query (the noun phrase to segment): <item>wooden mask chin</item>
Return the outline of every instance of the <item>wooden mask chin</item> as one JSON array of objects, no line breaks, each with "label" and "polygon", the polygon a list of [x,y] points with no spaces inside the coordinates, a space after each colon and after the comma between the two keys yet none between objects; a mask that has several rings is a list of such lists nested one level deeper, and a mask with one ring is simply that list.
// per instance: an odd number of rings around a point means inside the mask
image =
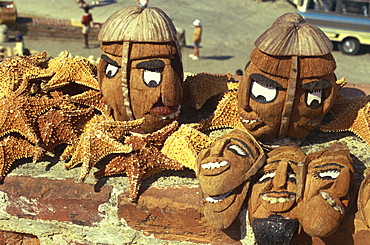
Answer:
[{"label": "wooden mask chin", "polygon": [[301,177],[304,170],[304,164],[306,156],[300,148],[296,146],[291,145],[289,146],[281,146],[268,153],[266,163],[263,167],[256,175],[253,181],[248,206],[249,218],[252,224],[254,219],[265,219],[272,215],[278,215],[283,217],[286,219],[293,219],[297,218],[297,200],[300,195],[300,188],[302,180]]},{"label": "wooden mask chin", "polygon": [[[238,90],[238,110],[243,124],[248,131],[259,140],[266,141],[276,138],[290,137],[298,139],[305,137],[313,129],[320,123],[324,116],[329,110],[334,101],[337,89],[335,82],[336,78],[333,72],[326,75],[314,76],[304,78],[302,74],[298,74],[294,82],[289,76],[288,69],[285,74],[272,74],[261,69],[252,61],[247,68]],[[280,58],[282,59],[281,64],[292,68],[290,57],[273,57],[275,62]],[[298,56],[297,61],[298,65],[308,65],[308,62]],[[318,63],[326,59],[318,59]],[[260,55],[258,50],[253,52]],[[292,70],[298,70],[293,67]],[[315,58],[306,58],[311,59],[315,60]]]},{"label": "wooden mask chin", "polygon": [[[366,230],[368,234],[370,231],[370,173],[369,171],[364,179],[361,184],[359,191],[358,199],[357,203],[358,211],[356,215],[356,218],[357,222],[361,222],[362,226],[363,225],[362,229]],[[358,232],[357,230],[356,233]]]},{"label": "wooden mask chin", "polygon": [[[141,128],[146,132],[153,132],[169,124],[178,118],[180,112],[182,97],[182,66],[180,57],[172,43],[131,43],[123,47],[117,44],[111,45],[102,45],[102,49],[105,51],[98,66],[98,77],[102,94],[108,106],[109,111],[115,120],[131,120],[145,117],[146,121]],[[122,57],[122,53],[125,48],[130,50],[126,51],[130,58],[125,63]]]},{"label": "wooden mask chin", "polygon": [[340,143],[334,143],[330,147],[318,152],[307,155],[308,163],[305,188],[303,200],[300,204],[300,215],[299,220],[305,232],[310,236],[323,237],[329,236],[337,230],[348,208],[353,202],[353,195],[355,186],[353,174],[354,174],[353,164],[348,147]]},{"label": "wooden mask chin", "polygon": [[249,133],[236,129],[218,139],[208,148],[201,151],[198,156],[196,166],[196,174],[199,181],[201,195],[204,214],[207,220],[215,227],[221,229],[227,228],[234,221],[240,210],[241,206],[245,199],[249,185],[249,178],[255,174],[264,162],[265,157],[262,149],[252,136]]}]

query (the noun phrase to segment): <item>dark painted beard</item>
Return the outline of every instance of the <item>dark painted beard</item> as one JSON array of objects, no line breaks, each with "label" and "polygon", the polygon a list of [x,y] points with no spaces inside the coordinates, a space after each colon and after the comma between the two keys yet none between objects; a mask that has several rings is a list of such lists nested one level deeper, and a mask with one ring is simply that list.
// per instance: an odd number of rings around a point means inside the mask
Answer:
[{"label": "dark painted beard", "polygon": [[298,229],[299,224],[298,219],[286,219],[279,215],[271,215],[267,218],[257,218],[252,221],[252,226],[256,241],[258,245],[286,245],[290,244],[291,240],[296,233]]}]

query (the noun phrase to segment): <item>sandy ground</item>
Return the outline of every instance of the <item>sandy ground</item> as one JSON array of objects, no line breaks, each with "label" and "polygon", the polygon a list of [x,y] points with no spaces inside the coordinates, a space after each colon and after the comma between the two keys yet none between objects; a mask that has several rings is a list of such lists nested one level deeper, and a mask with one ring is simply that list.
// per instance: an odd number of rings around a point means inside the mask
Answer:
[{"label": "sandy ground", "polygon": [[[279,16],[287,12],[296,12],[296,8],[286,0],[256,2],[252,0],[216,0],[212,1],[184,0],[171,1],[165,0],[150,0],[150,6],[158,7],[164,10],[173,20],[177,28],[185,31],[187,47],[183,48],[183,62],[185,71],[195,73],[201,72],[220,73],[233,73],[238,69],[243,68],[249,59],[249,55],[254,47],[254,42],[273,22]],[[73,0],[64,1],[56,0],[41,0],[35,5],[33,1],[25,0],[16,0],[18,12],[33,15],[50,18],[79,20],[83,12]],[[337,50],[332,51],[338,66],[336,73],[338,78],[346,77],[348,82],[355,83],[370,83],[368,76],[368,68],[370,64],[370,49],[365,49],[357,56],[347,56],[342,54]],[[101,57],[98,40],[90,40],[91,48],[87,50],[82,48],[82,40],[54,40],[50,39],[32,40],[26,38],[25,42],[28,48],[40,51],[45,50],[54,57],[66,49],[74,55]],[[91,12],[96,22],[103,22],[112,14],[123,7],[135,4],[135,0],[110,0],[100,1],[100,5],[92,5],[92,0],[86,0],[92,7]],[[204,30],[200,53],[202,57],[199,61],[192,61],[188,56],[192,51],[192,33],[193,29],[192,21],[197,18],[201,20]]]}]

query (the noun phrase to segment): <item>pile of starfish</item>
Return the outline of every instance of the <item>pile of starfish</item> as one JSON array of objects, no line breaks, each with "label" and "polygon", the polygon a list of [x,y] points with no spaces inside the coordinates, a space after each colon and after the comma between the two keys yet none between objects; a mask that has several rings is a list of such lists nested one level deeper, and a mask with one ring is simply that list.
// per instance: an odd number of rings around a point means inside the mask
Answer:
[{"label": "pile of starfish", "polygon": [[[140,186],[143,180],[153,174],[166,169],[179,170],[185,167],[193,169],[197,155],[201,150],[212,144],[216,138],[208,135],[203,132],[221,128],[239,128],[244,129],[237,112],[237,91],[238,83],[232,80],[230,74],[216,75],[202,73],[192,76],[188,76],[184,83],[184,90],[189,90],[191,97],[188,102],[198,109],[211,97],[217,94],[223,94],[212,116],[199,122],[179,125],[177,120],[155,132],[146,134],[132,133],[144,123],[144,119],[128,121],[116,121],[106,113],[96,77],[96,66],[83,57],[72,57],[67,51],[54,58],[47,58],[47,52],[31,56],[18,56],[6,59],[0,62],[0,141],[0,178],[2,182],[15,161],[22,158],[32,158],[35,163],[47,154],[53,156],[55,147],[62,144],[66,145],[59,159],[67,161],[65,168],[70,169],[81,163],[81,172],[78,181],[84,181],[94,166],[108,155],[112,156],[107,164],[94,173],[95,178],[116,175],[127,175],[130,184],[129,197],[132,202],[137,201]],[[352,131],[370,144],[370,96],[357,99],[349,99],[343,96],[339,96],[332,111],[335,117],[334,121],[320,128],[325,131]]]}]

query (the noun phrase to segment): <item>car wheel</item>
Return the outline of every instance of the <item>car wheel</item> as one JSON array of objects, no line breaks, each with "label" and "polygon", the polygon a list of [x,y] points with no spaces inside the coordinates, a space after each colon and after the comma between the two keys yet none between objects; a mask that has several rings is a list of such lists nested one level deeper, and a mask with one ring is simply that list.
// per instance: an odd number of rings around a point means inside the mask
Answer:
[{"label": "car wheel", "polygon": [[360,48],[360,44],[358,40],[354,38],[348,38],[344,40],[339,44],[339,47],[340,51],[344,54],[351,55],[355,55],[359,52]]}]

